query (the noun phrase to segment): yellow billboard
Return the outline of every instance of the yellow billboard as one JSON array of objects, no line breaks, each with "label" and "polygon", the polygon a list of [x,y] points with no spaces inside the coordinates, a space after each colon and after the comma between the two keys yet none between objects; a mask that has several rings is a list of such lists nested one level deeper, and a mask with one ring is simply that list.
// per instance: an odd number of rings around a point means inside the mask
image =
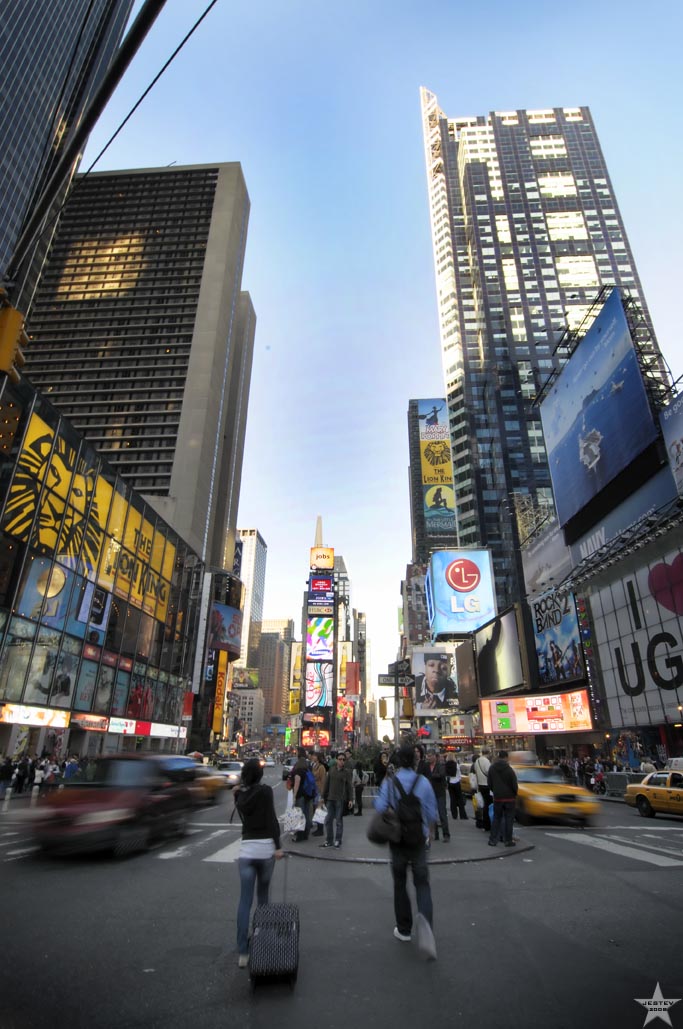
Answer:
[{"label": "yellow billboard", "polygon": [[450,442],[446,439],[432,439],[430,440],[421,440],[420,445],[422,480],[424,485],[453,485],[453,473]]},{"label": "yellow billboard", "polygon": [[326,569],[330,570],[334,568],[334,548],[318,546],[310,549],[310,570],[321,570]]},{"label": "yellow billboard", "polygon": [[166,620],[176,547],[103,477],[98,475],[55,430],[34,412],[30,420],[9,494],[2,527],[5,532],[43,552],[55,554],[58,561],[161,620]]}]

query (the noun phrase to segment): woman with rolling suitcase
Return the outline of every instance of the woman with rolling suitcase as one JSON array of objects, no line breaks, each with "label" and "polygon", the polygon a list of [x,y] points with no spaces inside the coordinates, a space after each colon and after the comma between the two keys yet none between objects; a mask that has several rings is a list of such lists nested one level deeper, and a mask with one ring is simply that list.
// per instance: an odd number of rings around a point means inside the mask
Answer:
[{"label": "woman with rolling suitcase", "polygon": [[248,947],[250,914],[256,887],[258,906],[268,904],[270,883],[273,873],[275,860],[284,857],[280,844],[280,825],[275,811],[272,787],[261,783],[263,772],[259,759],[253,758],[246,761],[243,767],[241,785],[235,792],[235,807],[242,822],[242,837],[238,862],[241,890],[237,916],[237,932],[238,966],[246,969],[249,958]]}]

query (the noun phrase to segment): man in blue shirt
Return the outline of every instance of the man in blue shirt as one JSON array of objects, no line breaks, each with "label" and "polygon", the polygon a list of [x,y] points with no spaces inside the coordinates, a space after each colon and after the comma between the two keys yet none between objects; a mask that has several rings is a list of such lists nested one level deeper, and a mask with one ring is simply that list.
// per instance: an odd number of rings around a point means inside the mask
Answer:
[{"label": "man in blue shirt", "polygon": [[412,744],[403,744],[398,751],[398,769],[394,776],[387,775],[383,781],[374,806],[380,813],[390,807],[397,811],[400,794],[394,782],[394,778],[398,779],[407,794],[411,789],[421,803],[423,838],[414,846],[407,846],[402,843],[391,843],[391,866],[394,885],[394,905],[396,921],[394,936],[405,943],[411,940],[413,922],[411,904],[407,889],[407,869],[410,864],[415,888],[418,912],[423,915],[431,927],[433,918],[433,911],[426,852],[426,842],[429,838],[431,826],[438,820],[438,811],[433,789],[426,778],[413,770],[414,748]]}]

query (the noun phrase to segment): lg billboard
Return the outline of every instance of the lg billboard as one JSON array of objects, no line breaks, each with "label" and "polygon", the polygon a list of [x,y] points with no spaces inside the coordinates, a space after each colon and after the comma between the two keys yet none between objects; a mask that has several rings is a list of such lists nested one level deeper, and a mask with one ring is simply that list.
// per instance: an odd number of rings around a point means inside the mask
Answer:
[{"label": "lg billboard", "polygon": [[473,550],[447,551],[434,552],[430,558],[425,584],[428,615],[432,636],[466,634],[474,631],[494,617],[496,610],[492,562],[490,552],[486,550]]}]

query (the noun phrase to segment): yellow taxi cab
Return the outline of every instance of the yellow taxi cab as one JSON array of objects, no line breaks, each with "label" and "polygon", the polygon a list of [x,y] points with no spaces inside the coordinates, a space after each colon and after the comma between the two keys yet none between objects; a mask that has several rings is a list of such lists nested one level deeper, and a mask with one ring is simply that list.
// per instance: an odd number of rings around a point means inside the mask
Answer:
[{"label": "yellow taxi cab", "polygon": [[203,765],[197,765],[194,774],[194,780],[193,785],[201,800],[209,804],[216,803],[219,799],[222,793],[226,789],[227,783],[225,777],[218,772],[213,768]]},{"label": "yellow taxi cab", "polygon": [[568,783],[560,769],[552,766],[528,765],[519,765],[514,767],[518,782],[518,791],[516,813],[517,819],[523,824],[528,824],[534,819],[570,819],[585,825],[600,809],[600,803],[590,791],[581,787]]},{"label": "yellow taxi cab", "polygon": [[635,806],[642,817],[652,818],[657,813],[683,815],[683,772],[671,770],[650,772],[640,783],[630,784],[626,787],[625,802],[630,806]]}]

